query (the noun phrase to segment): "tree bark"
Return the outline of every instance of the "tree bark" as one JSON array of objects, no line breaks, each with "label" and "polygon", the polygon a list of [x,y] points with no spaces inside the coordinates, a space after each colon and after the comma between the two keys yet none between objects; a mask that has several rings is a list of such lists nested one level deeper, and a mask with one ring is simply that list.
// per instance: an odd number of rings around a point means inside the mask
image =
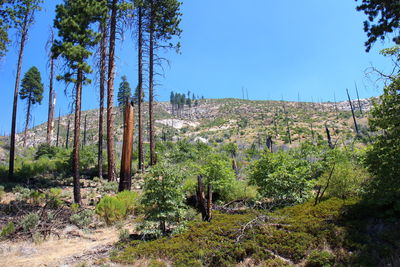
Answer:
[{"label": "tree bark", "polygon": [[[53,86],[54,76],[54,60],[51,54],[50,59],[50,70],[49,91],[49,106],[48,111],[47,132],[47,142],[50,146],[51,144],[52,137],[53,135],[54,121],[54,117],[55,101],[56,99]],[[54,34],[52,31],[52,37],[51,35],[52,41],[51,43],[55,42],[54,41]]]},{"label": "tree bark", "polygon": [[138,140],[138,150],[139,154],[138,165],[138,170],[143,173],[145,168],[144,163],[143,137],[143,109],[142,111],[143,105],[143,61],[142,63],[143,45],[143,8],[139,6],[138,9],[138,99]]},{"label": "tree bark", "polygon": [[100,45],[100,83],[99,118],[99,126],[98,155],[98,175],[101,180],[103,177],[103,134],[104,112],[104,99],[105,93],[106,73],[107,69],[106,62],[107,52],[106,54],[107,42],[107,28],[106,23],[100,25],[100,30],[102,34],[102,37]]},{"label": "tree bark", "polygon": [[119,187],[119,192],[126,190],[131,190],[131,184],[132,155],[133,145],[134,123],[134,111],[133,102],[128,100],[125,106],[124,115],[124,125],[123,142],[123,146],[121,160],[120,180]]},{"label": "tree bark", "polygon": [[109,50],[108,75],[107,90],[108,94],[107,99],[107,143],[108,165],[108,181],[116,181],[115,168],[115,161],[114,134],[114,116],[113,112],[114,90],[115,66],[114,62],[115,54],[116,25],[117,15],[117,0],[113,0],[111,10],[110,36],[109,41]]},{"label": "tree bark", "polygon": [[149,133],[150,137],[150,165],[155,165],[157,160],[155,151],[156,143],[155,145],[154,112],[153,108],[154,102],[154,46],[154,16],[155,16],[153,0],[150,0],[151,10],[149,29],[149,115],[150,129]]},{"label": "tree bark", "polygon": [[29,125],[30,116],[31,106],[32,96],[32,92],[29,93],[29,94],[27,106],[27,112],[25,124],[24,134],[24,138],[23,147],[26,147],[27,135],[27,133]]},{"label": "tree bark", "polygon": [[17,71],[14,91],[13,106],[12,116],[11,135],[10,146],[9,169],[9,174],[8,176],[9,180],[13,180],[14,174],[15,147],[16,125],[17,110],[18,100],[18,96],[20,80],[21,71],[23,55],[28,33],[28,15],[27,13],[24,19],[23,26],[21,34],[19,54],[18,58]]},{"label": "tree bark", "polygon": [[82,85],[83,83],[83,74],[81,69],[78,69],[76,88],[75,106],[74,129],[74,137],[73,154],[72,165],[73,171],[72,169],[73,175],[73,187],[74,202],[81,205],[80,182],[80,159],[79,155],[80,151],[80,130],[81,108]]}]

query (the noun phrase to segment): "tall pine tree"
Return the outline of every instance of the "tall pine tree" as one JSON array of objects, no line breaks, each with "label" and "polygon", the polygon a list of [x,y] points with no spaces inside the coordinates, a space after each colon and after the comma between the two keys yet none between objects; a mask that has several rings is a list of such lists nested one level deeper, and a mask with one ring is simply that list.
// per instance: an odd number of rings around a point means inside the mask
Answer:
[{"label": "tall pine tree", "polygon": [[72,82],[74,85],[75,114],[74,123],[74,140],[73,149],[72,166],[74,185],[74,199],[75,203],[81,203],[80,186],[80,168],[79,159],[81,112],[81,105],[82,89],[83,85],[90,82],[86,75],[93,71],[87,61],[92,54],[89,49],[96,45],[102,35],[92,30],[92,24],[96,22],[101,18],[106,15],[107,9],[106,0],[64,0],[63,4],[57,5],[56,10],[56,18],[53,25],[58,29],[58,34],[61,40],[56,40],[52,49],[55,57],[61,56],[65,59],[68,69],[64,75],[58,78],[68,82]]},{"label": "tall pine tree", "polygon": [[12,8],[8,9],[10,16],[12,19],[13,25],[16,29],[18,33],[19,38],[18,43],[19,47],[17,69],[16,77],[15,82],[13,104],[12,117],[11,130],[10,147],[9,170],[9,179],[12,180],[14,173],[15,147],[16,123],[17,110],[18,98],[18,92],[20,84],[20,78],[22,65],[22,61],[26,42],[28,38],[28,32],[30,27],[34,22],[34,16],[36,11],[40,10],[41,0],[10,0],[10,3],[12,3]]},{"label": "tall pine tree", "polygon": [[179,49],[179,43],[174,45],[170,42],[173,37],[181,35],[181,30],[179,26],[181,19],[180,7],[181,3],[176,0],[147,0],[146,4],[147,17],[148,25],[147,29],[149,36],[149,104],[150,146],[150,165],[156,165],[155,142],[154,115],[154,76],[155,72],[154,69],[157,51],[157,48],[162,47],[174,47]]},{"label": "tall pine tree", "polygon": [[40,73],[37,67],[31,67],[26,73],[22,80],[21,89],[19,95],[21,100],[26,100],[26,117],[24,135],[24,139],[23,146],[26,147],[27,136],[27,132],[31,115],[31,108],[36,104],[41,104],[43,97],[44,86],[43,86]]}]

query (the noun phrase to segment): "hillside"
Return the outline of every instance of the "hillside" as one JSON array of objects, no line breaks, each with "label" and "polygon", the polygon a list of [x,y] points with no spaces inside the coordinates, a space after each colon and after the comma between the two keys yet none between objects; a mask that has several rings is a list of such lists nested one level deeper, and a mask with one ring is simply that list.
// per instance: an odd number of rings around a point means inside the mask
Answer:
[{"label": "hillside", "polygon": [[[333,139],[349,140],[354,134],[354,125],[348,102],[341,102],[337,104],[338,114],[334,103],[329,102],[321,103],[274,101],[256,101],[236,99],[208,99],[199,101],[199,106],[190,108],[186,106],[183,110],[173,113],[169,102],[160,102],[156,104],[156,134],[158,138],[165,138],[169,140],[174,140],[185,138],[207,142],[237,142],[239,146],[248,147],[253,144],[264,145],[267,134],[271,136],[275,144],[285,144],[289,146],[288,129],[289,124],[292,145],[311,139],[317,140],[326,139],[325,122],[330,130]],[[98,122],[98,110],[82,111],[82,142],[85,118],[87,122],[86,144],[95,144],[98,140],[97,128]],[[46,132],[46,124],[42,124],[29,129],[27,145],[29,147],[45,142]],[[68,121],[70,121],[69,145],[73,141],[73,115],[60,117],[59,146],[65,146],[67,133]],[[360,128],[364,129],[367,125],[366,116],[372,105],[370,99],[362,99],[361,104],[364,112],[361,114],[358,107],[358,101],[353,101]],[[117,107],[115,115],[117,145],[121,143],[123,130],[121,112]],[[17,134],[17,146],[22,146],[23,134]],[[55,131],[52,144],[56,145],[56,138],[58,119],[55,120]],[[147,111],[144,115],[147,121]],[[4,145],[7,140],[3,140]]]}]

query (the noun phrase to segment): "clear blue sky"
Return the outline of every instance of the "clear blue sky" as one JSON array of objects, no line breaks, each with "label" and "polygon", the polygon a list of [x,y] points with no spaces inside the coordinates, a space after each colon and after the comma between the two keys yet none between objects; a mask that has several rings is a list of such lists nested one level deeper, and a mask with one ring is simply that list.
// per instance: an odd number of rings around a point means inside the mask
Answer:
[{"label": "clear blue sky", "polygon": [[[370,53],[366,53],[363,44],[366,39],[362,24],[365,19],[365,15],[355,10],[356,4],[354,0],[283,0],[279,1],[265,0],[239,1],[235,0],[185,0],[182,7],[182,52],[179,56],[172,51],[162,55],[170,59],[170,67],[166,65],[165,77],[158,78],[157,101],[168,100],[171,90],[182,92],[190,91],[208,98],[242,97],[242,87],[247,88],[250,99],[297,100],[299,92],[301,100],[332,100],[335,91],[337,100],[346,99],[345,90],[348,86],[354,98],[354,80],[358,83],[361,98],[379,95],[381,91],[365,78],[364,70],[373,64],[384,70],[389,68],[390,62],[377,53],[383,47],[392,45],[378,43]],[[46,68],[47,60],[45,46],[53,20],[55,6],[60,0],[45,0],[44,10],[37,14],[36,22],[30,31],[30,38],[26,47],[22,71],[23,75],[31,66],[36,66],[40,69],[46,88],[45,95],[42,105],[35,108],[33,115],[36,124],[46,121],[47,117],[48,91],[48,72]],[[16,45],[12,45],[8,54],[0,64],[0,133],[10,133],[12,101],[16,69],[17,52]],[[116,89],[122,75],[127,75],[133,89],[136,85],[136,49],[131,32],[127,30],[122,41],[118,42]],[[83,102],[83,110],[98,108],[98,91],[96,83],[84,87]],[[57,95],[56,113],[66,114],[70,109],[68,105],[70,99],[64,95],[65,86],[61,81],[55,84]],[[25,112],[25,103],[19,100],[18,109],[17,131],[22,131]]]}]

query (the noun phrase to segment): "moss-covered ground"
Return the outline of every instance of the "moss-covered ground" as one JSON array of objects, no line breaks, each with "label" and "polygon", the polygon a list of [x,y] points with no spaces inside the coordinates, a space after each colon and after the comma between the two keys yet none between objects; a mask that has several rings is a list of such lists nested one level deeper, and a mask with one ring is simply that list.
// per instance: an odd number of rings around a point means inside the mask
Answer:
[{"label": "moss-covered ground", "polygon": [[312,202],[285,208],[269,213],[263,213],[259,211],[249,210],[240,214],[231,214],[215,213],[211,223],[198,221],[191,222],[183,233],[150,241],[132,241],[121,245],[122,249],[111,259],[116,262],[128,264],[132,264],[141,259],[155,260],[163,266],[162,262],[170,263],[174,266],[234,266],[240,263],[246,262],[245,266],[395,266],[400,263],[396,256],[400,246],[400,223],[394,218],[378,218],[374,216],[357,200],[349,200],[329,199],[315,206]]}]

